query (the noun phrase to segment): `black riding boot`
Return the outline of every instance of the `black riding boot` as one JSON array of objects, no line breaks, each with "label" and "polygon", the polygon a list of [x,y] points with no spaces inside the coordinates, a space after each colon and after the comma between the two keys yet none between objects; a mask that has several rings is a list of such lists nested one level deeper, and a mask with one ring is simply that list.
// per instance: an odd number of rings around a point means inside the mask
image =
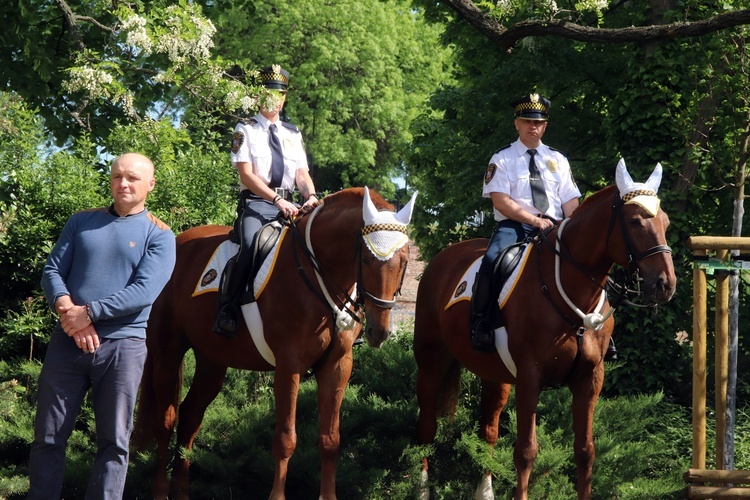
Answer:
[{"label": "black riding boot", "polygon": [[492,277],[477,272],[472,292],[471,306],[470,311],[470,330],[473,349],[482,352],[492,352],[496,350],[495,343],[491,312],[494,298]]},{"label": "black riding boot", "polygon": [[617,360],[617,350],[614,342],[613,337],[610,337],[610,341],[604,357],[604,361],[613,361]]},{"label": "black riding boot", "polygon": [[212,330],[217,333],[229,338],[234,338],[236,334],[238,311],[238,299],[245,281],[239,265],[237,265],[236,257],[232,257],[228,262],[221,280],[219,291],[219,302],[217,314]]}]

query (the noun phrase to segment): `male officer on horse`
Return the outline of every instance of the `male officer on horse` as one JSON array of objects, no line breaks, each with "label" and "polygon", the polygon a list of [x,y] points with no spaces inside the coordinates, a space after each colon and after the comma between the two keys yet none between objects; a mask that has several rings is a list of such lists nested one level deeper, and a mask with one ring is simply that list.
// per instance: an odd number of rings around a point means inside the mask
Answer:
[{"label": "male officer on horse", "polygon": [[[476,276],[472,295],[470,329],[473,348],[478,351],[491,352],[495,350],[494,329],[492,314],[497,291],[493,285],[495,268],[499,257],[504,249],[536,232],[548,230],[558,221],[565,217],[569,217],[578,206],[581,194],[574,181],[568,160],[562,153],[541,142],[547,127],[551,102],[538,94],[529,94],[512,103],[514,110],[514,124],[519,136],[515,142],[496,151],[491,158],[484,177],[483,196],[492,200],[494,217],[498,223]],[[607,353],[607,359],[614,359],[616,352],[612,341]]]}]

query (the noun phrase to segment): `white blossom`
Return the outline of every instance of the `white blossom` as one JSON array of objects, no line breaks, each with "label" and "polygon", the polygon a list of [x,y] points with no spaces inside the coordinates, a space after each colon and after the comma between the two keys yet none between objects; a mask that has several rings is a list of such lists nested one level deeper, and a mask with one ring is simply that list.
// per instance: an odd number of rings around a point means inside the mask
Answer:
[{"label": "white blossom", "polygon": [[63,82],[63,86],[68,92],[85,91],[92,98],[105,97],[109,97],[110,93],[107,86],[113,82],[113,76],[106,72],[89,66],[75,67],[68,70],[69,78]]},{"label": "white blossom", "polygon": [[137,49],[141,50],[147,54],[151,52],[153,48],[153,43],[146,30],[147,20],[139,15],[133,15],[123,21],[121,30],[126,33],[126,44]]},{"label": "white blossom", "polygon": [[214,44],[212,38],[217,30],[210,20],[200,17],[192,11],[189,16],[189,27],[184,26],[178,14],[183,7],[171,6],[166,10],[172,14],[165,21],[168,32],[159,38],[157,48],[158,52],[167,54],[171,61],[178,63],[183,63],[192,58],[197,59],[207,59],[210,55],[210,51]]}]

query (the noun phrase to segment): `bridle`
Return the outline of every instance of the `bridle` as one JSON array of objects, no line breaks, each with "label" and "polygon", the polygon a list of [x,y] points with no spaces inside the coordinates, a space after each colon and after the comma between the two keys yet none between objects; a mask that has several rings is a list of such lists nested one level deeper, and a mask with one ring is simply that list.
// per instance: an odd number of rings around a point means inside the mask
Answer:
[{"label": "bridle", "polygon": [[[660,253],[672,253],[671,247],[667,245],[656,245],[640,253],[635,253],[631,234],[627,231],[623,209],[626,200],[616,194],[616,199],[612,206],[613,215],[610,220],[607,232],[607,249],[609,249],[609,243],[615,220],[615,212],[619,217],[622,236],[625,246],[628,266],[624,283],[620,284],[613,276],[608,276],[608,289],[619,299],[618,303],[623,301],[627,304],[636,307],[652,307],[656,304],[637,304],[628,299],[629,295],[639,296],[642,294],[638,286],[641,281],[638,268],[639,262],[653,255]],[[638,191],[626,194],[625,197],[633,198],[633,193],[655,195],[655,193]],[[636,288],[632,289],[634,284]]]},{"label": "bridle", "polygon": [[[659,253],[673,253],[669,245],[656,245],[640,253],[635,252],[632,238],[626,227],[623,207],[626,201],[616,193],[614,202],[611,207],[611,213],[606,234],[606,246],[608,250],[615,223],[619,219],[628,265],[627,275],[621,283],[607,272],[607,283],[604,288],[614,296],[610,301],[610,309],[604,316],[598,312],[604,305],[604,295],[593,313],[584,313],[572,302],[563,289],[560,276],[560,265],[562,257],[585,274],[592,282],[597,283],[589,272],[598,273],[575,261],[569,253],[562,248],[562,237],[563,231],[569,219],[565,219],[558,227],[555,237],[555,278],[558,292],[566,303],[583,321],[583,326],[569,319],[552,298],[542,279],[542,285],[545,295],[555,308],[567,322],[576,328],[598,330],[621,303],[639,307],[652,307],[656,304],[639,305],[632,302],[630,296],[639,296],[643,294],[637,286],[641,280],[638,267],[639,262],[646,258]],[[547,241],[542,234],[540,239]]]},{"label": "bridle", "polygon": [[[311,213],[305,229],[304,242],[294,221],[288,221],[294,239],[297,243],[296,248],[300,249],[307,259],[313,269],[318,285],[317,289],[304,271],[297,252],[294,253],[298,271],[309,288],[332,312],[338,331],[343,331],[353,329],[356,323],[361,323],[361,315],[365,309],[365,298],[369,299],[377,307],[388,310],[392,309],[396,302],[396,295],[400,296],[408,262],[403,267],[398,288],[390,300],[377,297],[365,289],[362,278],[363,258],[362,241],[365,235],[376,231],[391,230],[406,232],[405,226],[394,224],[380,224],[364,225],[361,229],[362,236],[357,239],[356,257],[357,263],[357,280],[351,292],[338,285],[321,266],[315,255],[310,235],[313,221],[318,212],[324,205],[320,204]],[[338,305],[329,291],[331,288],[337,290]]]}]

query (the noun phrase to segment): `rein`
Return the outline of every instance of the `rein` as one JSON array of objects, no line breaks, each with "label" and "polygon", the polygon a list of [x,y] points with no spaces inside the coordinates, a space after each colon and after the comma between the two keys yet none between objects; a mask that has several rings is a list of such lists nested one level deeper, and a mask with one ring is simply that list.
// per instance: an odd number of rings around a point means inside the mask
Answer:
[{"label": "rein", "polygon": [[[342,309],[334,301],[326,285],[326,281],[333,281],[325,273],[315,255],[313,248],[310,234],[313,221],[319,210],[324,205],[319,205],[311,214],[305,230],[305,239],[303,244],[297,227],[293,220],[289,222],[294,238],[312,266],[319,286],[319,292],[314,286],[303,270],[296,251],[295,256],[298,271],[307,285],[319,299],[329,307],[333,314],[338,332],[353,329],[356,323],[361,323],[360,313],[365,310],[364,297],[368,298],[378,307],[385,309],[392,309],[395,305],[396,301],[395,297],[400,294],[405,276],[406,264],[402,272],[400,282],[392,300],[383,299],[373,295],[362,287],[362,240],[358,237],[355,257],[357,261],[357,279],[352,294],[356,293],[356,299],[349,292],[339,285],[335,285],[339,292]],[[371,226],[361,228],[364,235],[366,231],[372,232]]]},{"label": "rein", "polygon": [[[569,253],[562,248],[562,233],[569,219],[562,220],[555,237],[555,245],[553,249],[542,232],[539,237],[542,242],[547,243],[555,255],[555,281],[558,292],[565,302],[582,320],[582,324],[571,320],[559,306],[554,302],[541,273],[541,265],[537,266],[544,295],[558,313],[564,319],[576,330],[577,350],[573,363],[560,385],[564,385],[573,374],[580,359],[584,333],[586,329],[598,331],[621,303],[641,307],[654,307],[656,304],[644,305],[635,304],[626,298],[630,292],[641,296],[640,289],[632,289],[632,285],[639,282],[638,264],[641,260],[658,253],[673,253],[669,245],[656,245],[641,253],[634,253],[632,239],[626,228],[624,215],[622,208],[624,204],[619,195],[611,207],[612,214],[609,220],[606,236],[607,249],[618,216],[626,249],[629,268],[623,284],[618,284],[614,278],[608,273],[606,287],[596,284],[600,289],[611,292],[614,296],[610,303],[610,310],[604,316],[598,312],[603,306],[606,295],[603,293],[593,313],[584,313],[574,304],[564,290],[561,281],[561,261],[563,257],[581,271],[587,278],[596,283],[593,277],[588,274],[586,268],[575,260]],[[536,256],[541,259],[541,244]]]}]

